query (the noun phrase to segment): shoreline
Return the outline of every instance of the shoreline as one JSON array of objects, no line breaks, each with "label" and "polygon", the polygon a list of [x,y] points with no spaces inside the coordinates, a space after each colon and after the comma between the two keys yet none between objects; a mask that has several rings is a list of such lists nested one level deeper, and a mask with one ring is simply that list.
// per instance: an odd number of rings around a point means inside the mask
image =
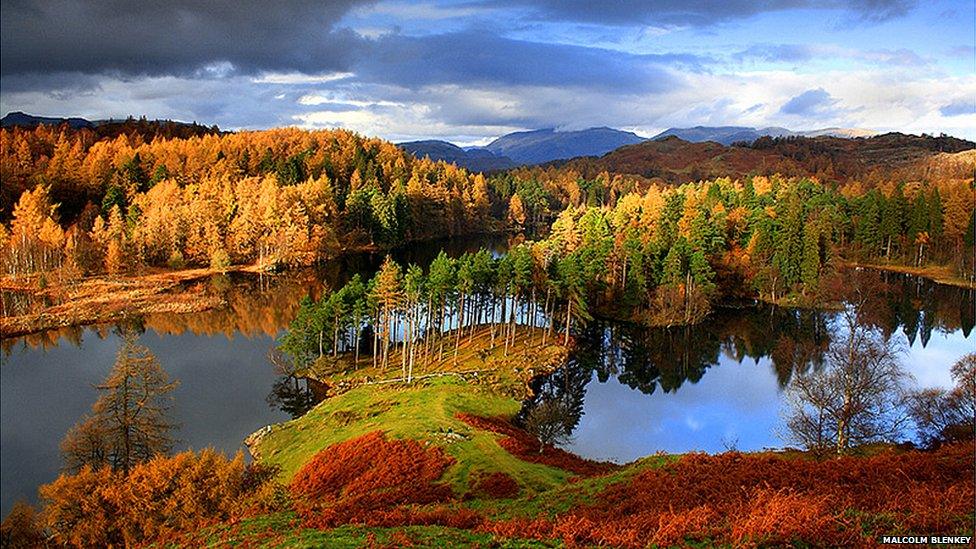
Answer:
[{"label": "shoreline", "polygon": [[[38,276],[0,278],[0,290],[9,296],[20,295],[29,300],[45,300],[51,302],[38,312],[15,316],[0,315],[0,339],[22,337],[60,328],[86,326],[119,321],[130,315],[199,313],[218,309],[227,305],[223,298],[208,293],[201,285],[214,276],[236,273],[260,274],[275,277],[313,267],[287,269],[275,272],[253,263],[221,269],[206,267],[177,270],[155,267],[138,274],[120,275],[99,274],[60,284],[52,284],[38,289]],[[862,268],[917,276],[938,284],[976,291],[976,284],[950,275],[948,266],[911,267],[892,264],[879,264],[845,261],[841,264],[847,268]],[[775,300],[756,296],[755,303],[768,303],[780,307],[837,310],[837,304],[815,304],[785,297]],[[343,256],[361,253],[380,253],[385,250],[372,246],[345,248],[340,254],[322,259],[323,264]],[[687,324],[676,324],[650,327],[679,327]],[[506,234],[494,232],[482,234]]]},{"label": "shoreline", "polygon": [[[6,302],[0,316],[0,339],[17,338],[60,328],[92,325],[119,321],[130,315],[134,316],[161,313],[198,313],[218,309],[227,305],[222,298],[181,286],[200,285],[215,276],[236,273],[245,273],[275,277],[325,265],[338,258],[352,255],[385,253],[425,242],[435,242],[451,238],[413,241],[397,248],[389,249],[370,244],[345,247],[333,255],[324,255],[314,265],[276,270],[256,264],[240,264],[221,269],[209,267],[198,267],[176,270],[163,267],[146,267],[141,272],[117,275],[97,274],[61,283],[51,280],[43,288],[39,287],[40,274],[18,277],[0,276],[0,290],[6,299],[21,296],[29,300],[44,300],[52,302],[39,311],[23,315],[11,316],[6,314]],[[511,235],[513,231],[506,230],[487,230],[458,238]]]},{"label": "shoreline", "polygon": [[971,281],[952,275],[950,271],[951,267],[946,265],[928,265],[920,267],[914,267],[888,263],[866,263],[855,261],[844,261],[843,265],[850,268],[864,268],[917,276],[939,284],[972,290],[976,290],[976,280]]}]

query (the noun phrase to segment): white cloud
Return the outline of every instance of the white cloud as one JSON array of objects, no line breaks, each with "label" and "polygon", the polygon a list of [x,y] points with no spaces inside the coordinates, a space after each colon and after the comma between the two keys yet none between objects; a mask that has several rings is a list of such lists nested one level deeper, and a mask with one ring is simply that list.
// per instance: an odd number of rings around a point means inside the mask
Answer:
[{"label": "white cloud", "polygon": [[252,82],[260,84],[284,84],[288,85],[305,84],[320,84],[349,79],[355,76],[355,73],[345,72],[335,72],[319,74],[306,74],[295,72],[288,73],[265,73],[256,78],[252,79]]},{"label": "white cloud", "polygon": [[[0,97],[0,108],[44,115],[77,115],[92,118],[119,117],[131,114],[215,123],[227,129],[258,128],[298,123],[305,127],[347,127],[363,134],[395,140],[443,139],[467,145],[480,144],[503,133],[539,127],[578,128],[604,125],[628,129],[649,137],[670,126],[718,125],[785,126],[794,129],[813,129],[831,126],[862,127],[880,131],[941,133],[976,139],[976,114],[945,116],[940,111],[951,98],[976,97],[976,75],[953,76],[895,68],[837,69],[814,74],[783,70],[759,70],[719,73],[669,70],[673,86],[640,94],[624,89],[491,84],[437,84],[412,88],[368,83],[348,72],[311,75],[276,73],[261,76],[101,78],[96,91],[57,94],[39,91],[5,91]],[[778,111],[785,102],[808,90],[821,88],[828,92],[836,108],[804,115],[784,115]]]},{"label": "white cloud", "polygon": [[358,7],[351,14],[356,17],[369,18],[376,15],[388,16],[403,20],[412,20],[431,21],[467,17],[487,12],[490,8],[477,6],[472,4],[461,6],[445,6],[429,3],[384,1],[368,6]]}]

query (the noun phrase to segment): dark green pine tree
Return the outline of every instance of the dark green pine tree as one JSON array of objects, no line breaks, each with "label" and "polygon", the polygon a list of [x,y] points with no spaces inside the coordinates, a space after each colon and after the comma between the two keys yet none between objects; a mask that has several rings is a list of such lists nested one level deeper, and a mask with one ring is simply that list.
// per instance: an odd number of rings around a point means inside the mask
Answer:
[{"label": "dark green pine tree", "polygon": [[929,213],[924,192],[920,190],[916,194],[908,210],[906,231],[909,242],[914,243],[919,234],[925,232],[929,232]]},{"label": "dark green pine tree", "polygon": [[787,288],[791,288],[801,281],[801,264],[803,252],[803,206],[799,198],[794,195],[789,199],[776,240],[776,250],[773,257],[773,262],[778,269]]},{"label": "dark green pine tree", "polygon": [[880,228],[881,207],[880,194],[876,190],[872,190],[861,198],[857,209],[858,219],[855,231],[855,239],[867,256],[876,256],[881,249],[882,239]]},{"label": "dark green pine tree", "polygon": [[812,220],[804,226],[803,247],[803,255],[801,269],[801,277],[804,288],[804,293],[814,291],[818,285],[821,265],[821,249],[819,224]]},{"label": "dark green pine tree", "polygon": [[882,250],[886,259],[890,259],[892,251],[901,233],[901,216],[898,202],[894,196],[887,198],[881,195],[880,199],[881,205],[881,212],[879,226]]},{"label": "dark green pine tree", "polygon": [[941,196],[937,187],[932,190],[928,201],[929,213],[929,228],[930,236],[934,238],[941,236],[943,227],[943,209]]}]

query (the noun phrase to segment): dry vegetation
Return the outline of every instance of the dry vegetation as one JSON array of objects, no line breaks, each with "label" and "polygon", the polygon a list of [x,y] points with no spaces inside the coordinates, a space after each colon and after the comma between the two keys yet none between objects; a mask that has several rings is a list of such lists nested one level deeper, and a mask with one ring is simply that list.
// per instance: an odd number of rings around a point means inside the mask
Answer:
[{"label": "dry vegetation", "polygon": [[[4,293],[4,314],[0,318],[0,337],[13,337],[55,328],[117,321],[125,316],[158,313],[185,313],[200,312],[220,307],[226,304],[221,298],[208,291],[206,280],[219,272],[209,269],[192,269],[179,271],[164,271],[160,270],[139,276],[99,276],[62,284],[39,284],[36,276],[25,279],[0,278],[0,288]],[[14,305],[18,299],[28,303],[25,307]]]}]

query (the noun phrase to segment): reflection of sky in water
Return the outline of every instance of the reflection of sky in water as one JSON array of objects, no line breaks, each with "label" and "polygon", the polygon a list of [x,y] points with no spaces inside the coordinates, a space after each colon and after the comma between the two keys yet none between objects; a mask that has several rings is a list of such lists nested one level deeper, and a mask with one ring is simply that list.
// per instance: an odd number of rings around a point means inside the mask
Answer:
[{"label": "reflection of sky in water", "polygon": [[[103,382],[115,360],[120,338],[112,334],[101,340],[89,329],[80,348],[63,341],[56,347],[47,350],[18,348],[4,358],[0,374],[2,382],[2,443],[0,447],[0,472],[2,476],[2,514],[6,514],[17,499],[35,501],[36,487],[57,477],[61,463],[58,445],[69,428],[88,412],[98,395],[92,385]],[[190,333],[162,336],[148,331],[139,341],[151,349],[171,378],[181,381],[175,392],[171,418],[180,425],[177,435],[180,449],[213,447],[231,454],[241,448],[243,439],[252,432],[267,424],[288,419],[287,414],[269,407],[265,400],[276,377],[266,357],[273,340],[266,336],[252,338],[194,335]]]},{"label": "reflection of sky in water", "polygon": [[[583,415],[567,449],[589,458],[625,462],[660,451],[669,453],[694,451],[721,452],[734,442],[736,449],[745,451],[782,447],[780,414],[782,394],[770,358],[761,358],[758,363],[747,357],[741,363],[722,355],[718,364],[710,368],[697,383],[687,381],[673,393],[666,393],[658,388],[651,396],[630,388],[613,377],[601,384],[595,375],[586,388]],[[901,332],[893,336],[905,344],[902,362],[919,387],[951,386],[950,366],[962,356],[976,350],[976,337],[965,338],[960,330],[947,334],[935,331],[924,349],[918,337],[910,348]]]}]

